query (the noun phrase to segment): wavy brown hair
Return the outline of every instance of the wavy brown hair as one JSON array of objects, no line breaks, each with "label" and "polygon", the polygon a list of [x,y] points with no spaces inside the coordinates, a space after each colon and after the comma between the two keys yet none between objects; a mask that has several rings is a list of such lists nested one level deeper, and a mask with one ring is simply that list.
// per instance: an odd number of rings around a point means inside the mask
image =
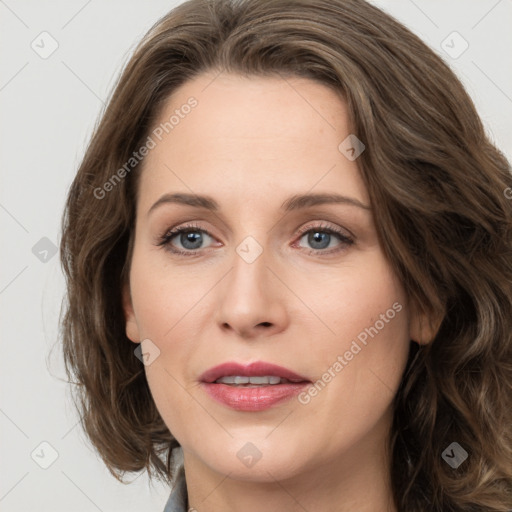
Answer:
[{"label": "wavy brown hair", "polygon": [[[62,220],[61,261],[67,282],[67,298],[60,324],[67,375],[76,384],[75,403],[81,414],[83,428],[113,475],[121,481],[124,473],[144,470],[170,483],[173,476],[171,456],[178,444],[158,413],[146,380],[143,364],[134,355],[132,342],[126,337],[121,289],[127,285],[134,235],[137,183],[144,160],[99,199],[97,192],[145,141],[171,92],[204,71],[226,72],[249,76],[294,76],[312,79],[338,91],[347,105],[352,130],[367,147],[357,161],[370,197],[381,247],[414,304],[431,318],[440,319],[435,337],[427,345],[412,344],[408,363],[394,403],[394,422],[388,450],[392,453],[390,471],[395,503],[399,512],[502,512],[512,509],[512,202],[507,196],[512,186],[511,167],[502,153],[490,142],[470,97],[449,67],[416,36],[389,15],[361,0],[189,0],[171,11],[150,29],[130,58],[99,121],[70,190]],[[456,470],[443,461],[442,452],[455,441],[470,454]]]}]

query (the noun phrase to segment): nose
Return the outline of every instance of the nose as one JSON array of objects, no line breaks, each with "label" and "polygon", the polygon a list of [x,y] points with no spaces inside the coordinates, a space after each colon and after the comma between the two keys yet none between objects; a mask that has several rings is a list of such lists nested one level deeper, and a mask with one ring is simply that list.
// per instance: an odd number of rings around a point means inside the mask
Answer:
[{"label": "nose", "polygon": [[285,305],[286,297],[286,288],[280,279],[276,276],[277,272],[271,268],[272,264],[268,251],[264,250],[254,261],[243,257],[238,252],[234,251],[232,268],[220,284],[217,297],[218,305],[216,312],[216,320],[221,330],[235,333],[242,338],[249,340],[260,337],[269,337],[286,329],[288,317]]}]

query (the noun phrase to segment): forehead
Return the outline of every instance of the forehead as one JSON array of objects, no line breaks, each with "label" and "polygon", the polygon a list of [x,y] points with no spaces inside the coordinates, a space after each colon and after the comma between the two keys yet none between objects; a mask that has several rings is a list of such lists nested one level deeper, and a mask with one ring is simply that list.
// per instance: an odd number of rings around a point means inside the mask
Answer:
[{"label": "forehead", "polygon": [[316,185],[323,190],[350,194],[368,204],[365,188],[360,178],[356,162],[348,160],[338,147],[350,133],[346,107],[340,95],[329,87],[312,80],[294,77],[244,77],[236,75],[205,73],[179,87],[168,99],[151,133],[155,146],[144,159],[139,196],[143,202],[155,201],[161,193],[175,190],[195,193],[235,195],[242,198],[249,195],[252,201],[257,195],[263,200],[280,191],[287,195],[306,192]]}]

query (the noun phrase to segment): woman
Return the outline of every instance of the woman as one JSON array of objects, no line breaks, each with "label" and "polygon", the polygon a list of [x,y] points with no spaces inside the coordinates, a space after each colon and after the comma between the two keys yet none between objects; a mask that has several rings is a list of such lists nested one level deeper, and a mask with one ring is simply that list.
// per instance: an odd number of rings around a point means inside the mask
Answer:
[{"label": "woman", "polygon": [[65,359],[69,376],[76,378],[84,429],[114,476],[145,469],[175,485],[165,510],[232,511],[272,510],[361,511],[505,511],[512,508],[512,340],[512,203],[506,196],[512,185],[509,163],[487,137],[471,100],[453,73],[420,39],[382,11],[362,1],[189,0],[169,13],[148,32],[124,70],[72,184],[63,219],[62,262],[67,278],[68,300],[62,326]]}]

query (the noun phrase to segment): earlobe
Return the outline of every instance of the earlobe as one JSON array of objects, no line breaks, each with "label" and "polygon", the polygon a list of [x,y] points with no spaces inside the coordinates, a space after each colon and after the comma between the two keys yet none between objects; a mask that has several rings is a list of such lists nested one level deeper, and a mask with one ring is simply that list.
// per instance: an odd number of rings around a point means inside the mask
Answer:
[{"label": "earlobe", "polygon": [[426,345],[432,342],[436,336],[442,322],[443,315],[438,315],[435,319],[425,313],[420,311],[419,308],[412,306],[411,309],[409,338],[420,345]]},{"label": "earlobe", "polygon": [[132,303],[129,285],[124,285],[122,292],[123,308],[125,320],[125,327],[126,335],[132,342],[136,343],[140,343],[139,329],[137,324],[135,315]]}]

